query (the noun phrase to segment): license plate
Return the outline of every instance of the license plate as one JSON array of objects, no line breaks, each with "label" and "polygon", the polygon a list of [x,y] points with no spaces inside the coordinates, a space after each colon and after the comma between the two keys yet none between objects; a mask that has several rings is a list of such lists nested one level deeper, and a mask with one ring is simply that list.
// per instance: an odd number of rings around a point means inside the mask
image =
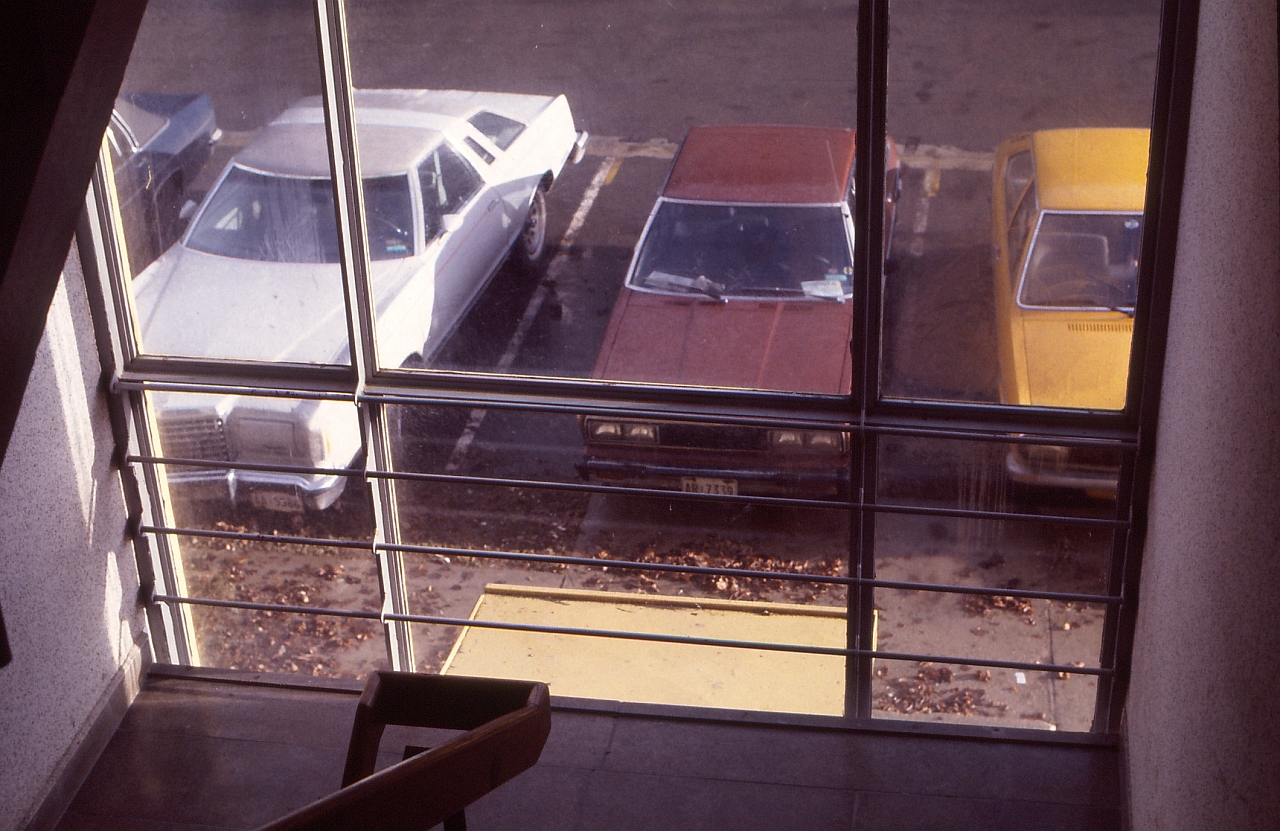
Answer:
[{"label": "license plate", "polygon": [[296,513],[303,511],[303,505],[300,497],[296,494],[272,491],[251,491],[250,496],[250,504],[257,508],[275,511]]},{"label": "license plate", "polygon": [[732,479],[724,479],[700,477],[681,477],[681,492],[720,495],[738,495],[737,481]]}]

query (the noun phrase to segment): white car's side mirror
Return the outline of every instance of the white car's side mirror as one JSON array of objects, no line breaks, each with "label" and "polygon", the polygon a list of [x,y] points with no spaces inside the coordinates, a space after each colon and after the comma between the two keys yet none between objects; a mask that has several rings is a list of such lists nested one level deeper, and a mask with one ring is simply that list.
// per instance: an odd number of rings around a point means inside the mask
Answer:
[{"label": "white car's side mirror", "polygon": [[447,214],[442,216],[441,221],[442,228],[446,232],[451,232],[459,230],[463,226],[464,222],[463,217],[458,214]]}]

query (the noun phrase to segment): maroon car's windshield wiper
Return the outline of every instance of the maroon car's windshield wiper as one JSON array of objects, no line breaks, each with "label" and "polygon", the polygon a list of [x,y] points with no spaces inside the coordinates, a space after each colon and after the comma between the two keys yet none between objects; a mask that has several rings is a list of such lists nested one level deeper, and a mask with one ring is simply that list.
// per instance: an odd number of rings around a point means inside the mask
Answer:
[{"label": "maroon car's windshield wiper", "polygon": [[727,302],[723,294],[726,285],[709,280],[705,275],[700,275],[696,278],[690,278],[659,271],[653,271],[643,279],[644,286],[651,286],[663,288],[677,288],[698,293],[721,302]]}]

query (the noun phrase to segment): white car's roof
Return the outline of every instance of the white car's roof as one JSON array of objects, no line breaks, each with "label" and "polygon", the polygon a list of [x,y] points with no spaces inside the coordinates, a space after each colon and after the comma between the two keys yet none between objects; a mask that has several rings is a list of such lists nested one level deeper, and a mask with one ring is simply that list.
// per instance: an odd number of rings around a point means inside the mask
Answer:
[{"label": "white car's roof", "polygon": [[[404,173],[414,167],[446,132],[461,136],[475,130],[466,120],[480,111],[494,112],[527,124],[555,99],[551,96],[451,90],[358,90],[354,96],[362,176],[369,177]],[[256,170],[289,176],[326,177],[330,175],[328,148],[323,128],[324,118],[321,98],[313,96],[298,101],[262,131],[235,159],[237,163]]]}]

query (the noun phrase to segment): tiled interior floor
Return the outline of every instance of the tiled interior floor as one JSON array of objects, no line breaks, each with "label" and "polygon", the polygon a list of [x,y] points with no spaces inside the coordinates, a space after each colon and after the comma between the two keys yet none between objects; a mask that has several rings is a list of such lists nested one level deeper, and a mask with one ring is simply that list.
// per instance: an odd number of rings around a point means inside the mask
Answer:
[{"label": "tiled interior floor", "polygon": [[[537,765],[466,810],[471,831],[699,829],[847,830],[1080,829],[1121,829],[1120,757],[1116,748],[759,725],[555,709],[551,735]],[[112,829],[163,830],[253,828],[337,788],[360,684],[297,688],[229,682],[225,673],[212,677],[154,671],[59,825],[59,830]],[[431,744],[389,728],[381,744],[386,765],[399,760],[404,742]]]}]

